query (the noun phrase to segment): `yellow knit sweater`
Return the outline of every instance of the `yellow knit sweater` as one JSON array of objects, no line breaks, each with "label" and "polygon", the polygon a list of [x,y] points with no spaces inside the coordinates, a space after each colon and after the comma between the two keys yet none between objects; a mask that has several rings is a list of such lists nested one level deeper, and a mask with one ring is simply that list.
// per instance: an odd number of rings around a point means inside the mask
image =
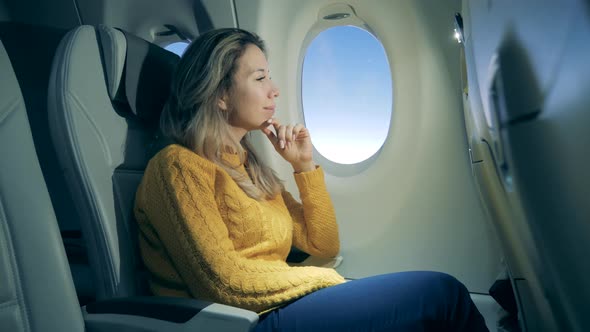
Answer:
[{"label": "yellow knit sweater", "polygon": [[[170,145],[158,153],[149,163],[136,195],[135,214],[140,230],[139,244],[143,260],[150,273],[150,288],[155,295],[191,297],[218,302],[259,312],[265,311],[322,288],[342,283],[344,279],[333,269],[314,267],[290,267],[285,261],[292,245],[314,256],[333,257],[339,252],[338,231],[333,208],[324,183],[323,172],[320,168],[313,171],[294,175],[301,195],[301,204],[286,191],[271,200],[257,201],[247,196],[227,173],[217,165],[178,145]],[[225,154],[224,158],[232,163],[242,172],[246,172],[237,155]]]}]

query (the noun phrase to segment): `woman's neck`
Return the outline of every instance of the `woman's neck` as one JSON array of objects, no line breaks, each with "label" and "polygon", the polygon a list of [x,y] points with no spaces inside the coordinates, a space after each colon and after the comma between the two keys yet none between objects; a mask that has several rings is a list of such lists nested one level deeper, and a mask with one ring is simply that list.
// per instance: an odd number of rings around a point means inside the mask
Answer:
[{"label": "woman's neck", "polygon": [[237,142],[240,142],[247,133],[248,131],[245,129],[237,127],[230,126],[230,134],[231,134],[233,139]]}]

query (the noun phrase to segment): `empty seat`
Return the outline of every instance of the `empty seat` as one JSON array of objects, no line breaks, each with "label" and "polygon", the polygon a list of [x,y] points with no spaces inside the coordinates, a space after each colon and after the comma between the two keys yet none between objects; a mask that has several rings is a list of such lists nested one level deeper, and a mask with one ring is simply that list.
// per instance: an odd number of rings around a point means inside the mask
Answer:
[{"label": "empty seat", "polygon": [[0,83],[0,154],[2,155],[0,179],[0,331],[84,331],[84,324],[73,284],[55,215],[37,158],[23,98],[15,75],[4,46],[0,40],[0,72],[2,76]]},{"label": "empty seat", "polygon": [[47,90],[53,57],[58,44],[68,30],[39,25],[35,25],[16,22],[1,22],[0,27],[0,38],[3,42],[20,87],[26,109],[34,145],[41,169],[58,223],[66,251],[78,297],[82,305],[95,299],[93,284],[83,239],[81,235],[79,223],[80,219],[75,209],[71,195],[65,183],[64,175],[58,162],[55,149],[51,139],[47,122]]}]

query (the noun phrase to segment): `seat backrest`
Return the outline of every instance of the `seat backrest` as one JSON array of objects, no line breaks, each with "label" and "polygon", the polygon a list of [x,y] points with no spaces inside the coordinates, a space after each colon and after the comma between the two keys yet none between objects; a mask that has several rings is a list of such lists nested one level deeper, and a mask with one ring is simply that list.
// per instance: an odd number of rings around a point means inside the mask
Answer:
[{"label": "seat backrest", "polygon": [[23,98],[15,75],[4,46],[0,40],[0,129],[0,152],[2,156],[0,178],[0,331],[84,331],[84,324],[60,235],[52,205],[37,158]]},{"label": "seat backrest", "polygon": [[47,122],[47,103],[48,83],[53,59],[57,46],[68,30],[44,26],[15,22],[0,22],[0,37],[4,44],[17,78],[24,101],[28,118],[37,155],[55,214],[57,218],[80,304],[91,302],[95,297],[93,284],[83,239],[81,234],[79,222],[80,219],[74,207],[72,196],[67,187],[63,172],[58,162],[55,147],[52,143]]},{"label": "seat backrest", "polygon": [[126,296],[144,292],[135,270],[140,264],[136,248],[136,233],[132,210],[136,190],[148,161],[154,153],[159,115],[168,94],[170,79],[178,56],[146,41],[112,28],[104,27],[80,26],[69,32],[63,39],[57,50],[50,79],[48,105],[51,136],[58,151],[58,158],[63,167],[68,186],[74,197],[74,203],[79,214],[82,231],[86,239],[90,263],[94,268],[98,299]]},{"label": "seat backrest", "polygon": [[[522,1],[519,8],[489,10],[479,1],[463,1],[463,14],[468,13],[464,45],[468,62],[470,111],[467,123],[472,122],[473,135],[469,135],[473,168],[481,195],[503,247],[512,278],[521,321],[528,331],[590,331],[590,319],[586,305],[590,300],[588,281],[590,262],[586,257],[590,249],[590,177],[588,173],[590,154],[585,152],[590,142],[590,95],[587,90],[590,83],[590,68],[586,63],[590,55],[590,45],[587,41],[590,31],[589,6],[583,0],[568,1],[566,8],[559,1],[548,1],[541,7],[534,1]],[[547,40],[559,40],[559,44],[548,44]],[[547,26],[547,19],[553,22],[552,28]],[[535,14],[530,16],[532,6]]]}]

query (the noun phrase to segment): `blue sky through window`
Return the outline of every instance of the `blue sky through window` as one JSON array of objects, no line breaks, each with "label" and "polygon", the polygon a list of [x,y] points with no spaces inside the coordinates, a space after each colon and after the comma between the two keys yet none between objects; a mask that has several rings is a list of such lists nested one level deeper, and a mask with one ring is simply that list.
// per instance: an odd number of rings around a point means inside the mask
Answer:
[{"label": "blue sky through window", "polygon": [[177,54],[180,56],[182,56],[182,55],[189,44],[186,42],[177,42],[170,44],[165,47],[167,50]]},{"label": "blue sky through window", "polygon": [[323,31],[310,43],[304,60],[302,78],[302,99],[306,125],[311,132],[314,145],[323,156],[337,163],[350,164],[365,160],[377,152],[384,142],[389,130],[393,102],[391,72],[383,46],[373,35],[362,29],[351,26],[338,26]]}]

